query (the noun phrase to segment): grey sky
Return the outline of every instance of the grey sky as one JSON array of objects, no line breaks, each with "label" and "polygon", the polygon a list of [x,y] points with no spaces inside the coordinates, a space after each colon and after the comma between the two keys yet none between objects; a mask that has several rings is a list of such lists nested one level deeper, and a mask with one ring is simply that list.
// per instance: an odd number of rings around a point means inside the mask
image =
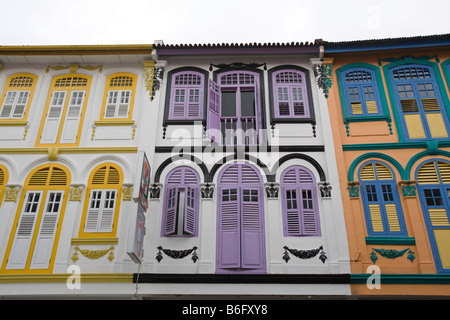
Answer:
[{"label": "grey sky", "polygon": [[288,0],[230,0],[224,1],[210,0],[80,0],[0,0],[3,15],[0,21],[0,45],[69,45],[102,44],[150,44],[157,40],[163,40],[165,44],[219,43],[311,42],[319,38],[330,41],[373,39],[450,33],[450,0],[440,0],[417,1],[393,0],[366,1],[348,0],[334,1],[328,0],[316,1]]}]

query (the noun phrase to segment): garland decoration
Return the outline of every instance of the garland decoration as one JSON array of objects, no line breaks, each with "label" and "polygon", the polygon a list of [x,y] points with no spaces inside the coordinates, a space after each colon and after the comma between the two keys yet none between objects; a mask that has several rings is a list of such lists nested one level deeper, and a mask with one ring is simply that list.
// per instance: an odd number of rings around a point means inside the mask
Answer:
[{"label": "garland decoration", "polygon": [[324,251],[323,250],[323,246],[318,247],[320,248],[308,250],[303,250],[293,249],[286,246],[284,246],[285,251],[283,255],[283,259],[287,262],[286,263],[290,260],[289,252],[298,258],[303,259],[308,259],[312,258],[316,256],[320,253],[319,258],[324,264],[327,258]]}]

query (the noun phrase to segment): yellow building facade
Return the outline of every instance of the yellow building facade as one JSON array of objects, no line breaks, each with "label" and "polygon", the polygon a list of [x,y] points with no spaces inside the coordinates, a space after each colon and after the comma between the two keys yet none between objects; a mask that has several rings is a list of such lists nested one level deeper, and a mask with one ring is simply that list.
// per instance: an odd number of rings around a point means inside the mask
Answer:
[{"label": "yellow building facade", "polygon": [[351,283],[352,295],[359,296],[412,296],[450,296],[450,122],[449,83],[450,42],[448,36],[430,36],[409,38],[331,43],[324,43],[323,65],[317,72],[319,81],[326,95],[330,114],[346,222],[351,269]]}]

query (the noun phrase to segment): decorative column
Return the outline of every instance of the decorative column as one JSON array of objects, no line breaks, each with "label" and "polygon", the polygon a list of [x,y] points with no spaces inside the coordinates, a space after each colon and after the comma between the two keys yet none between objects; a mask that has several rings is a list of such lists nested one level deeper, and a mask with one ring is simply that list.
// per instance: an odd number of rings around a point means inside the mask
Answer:
[{"label": "decorative column", "polygon": [[435,266],[432,257],[428,248],[428,237],[426,233],[426,230],[423,226],[423,213],[421,207],[420,201],[417,196],[417,192],[416,181],[412,180],[398,181],[399,188],[406,204],[406,208],[409,213],[412,229],[412,236],[416,239],[415,243],[417,252],[417,257],[421,257],[418,262],[422,273],[435,273]]},{"label": "decorative column", "polygon": [[214,199],[213,195],[215,190],[215,184],[211,183],[201,183],[200,188],[201,195],[199,216],[201,216],[201,225],[199,222],[199,234],[201,234],[199,248],[199,273],[214,273],[215,269],[215,246],[214,246],[216,234],[215,230],[217,215],[217,203]]}]

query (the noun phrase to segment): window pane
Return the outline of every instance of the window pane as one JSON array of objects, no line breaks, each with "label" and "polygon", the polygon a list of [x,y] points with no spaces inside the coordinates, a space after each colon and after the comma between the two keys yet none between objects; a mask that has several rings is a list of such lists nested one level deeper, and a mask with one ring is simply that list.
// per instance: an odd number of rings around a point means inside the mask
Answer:
[{"label": "window pane", "polygon": [[241,116],[255,116],[255,95],[254,91],[242,91],[241,94]]},{"label": "window pane", "polygon": [[222,94],[221,98],[222,104],[222,116],[225,117],[232,117],[236,116],[236,92],[234,91],[223,91]]}]

